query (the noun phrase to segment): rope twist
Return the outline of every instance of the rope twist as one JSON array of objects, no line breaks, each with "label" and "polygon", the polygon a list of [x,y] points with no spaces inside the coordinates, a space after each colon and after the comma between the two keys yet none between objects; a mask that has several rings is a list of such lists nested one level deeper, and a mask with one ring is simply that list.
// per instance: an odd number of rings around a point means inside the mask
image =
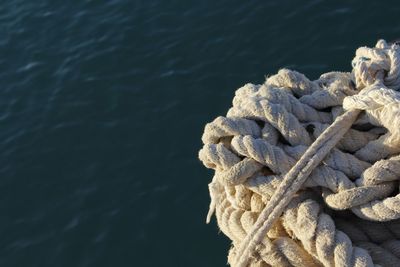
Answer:
[{"label": "rope twist", "polygon": [[215,174],[209,186],[211,200],[207,223],[215,212],[219,227],[232,241],[232,247],[227,260],[233,267],[263,266],[400,266],[400,196],[399,189],[400,167],[400,65],[400,49],[398,45],[379,40],[374,48],[362,47],[358,49],[352,63],[352,73],[332,72],[321,75],[319,79],[310,82],[303,74],[284,68],[260,85],[247,84],[236,91],[232,106],[225,117],[221,116],[206,125],[202,139],[204,145],[198,156],[205,166],[215,170]]}]

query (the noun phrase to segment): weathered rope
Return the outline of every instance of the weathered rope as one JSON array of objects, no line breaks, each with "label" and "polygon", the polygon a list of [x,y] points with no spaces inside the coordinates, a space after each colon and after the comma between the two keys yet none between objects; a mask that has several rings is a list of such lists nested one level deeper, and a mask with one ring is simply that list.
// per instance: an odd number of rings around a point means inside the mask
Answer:
[{"label": "weathered rope", "polygon": [[[374,48],[363,47],[358,49],[352,63],[353,73],[334,72],[323,74],[317,81],[310,81],[303,74],[284,69],[266,80],[263,85],[248,84],[236,91],[232,107],[225,117],[219,117],[207,125],[202,138],[204,146],[198,154],[205,166],[216,170],[213,180],[209,185],[211,200],[207,223],[215,210],[220,229],[234,242],[228,260],[232,266],[377,266],[400,265],[400,197],[398,180],[400,175],[400,95],[397,91],[400,87],[400,50],[397,44],[390,45],[381,39]],[[360,227],[348,222],[343,216],[357,222]]]}]

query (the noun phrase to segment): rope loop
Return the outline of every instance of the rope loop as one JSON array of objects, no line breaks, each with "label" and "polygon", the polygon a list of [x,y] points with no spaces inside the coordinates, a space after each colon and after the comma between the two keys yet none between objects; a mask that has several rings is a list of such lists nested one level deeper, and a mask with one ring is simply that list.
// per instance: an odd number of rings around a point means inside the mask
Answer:
[{"label": "rope loop", "polygon": [[227,261],[234,267],[259,266],[400,266],[400,194],[399,189],[400,167],[400,76],[400,50],[398,44],[390,44],[380,39],[374,48],[362,47],[358,49],[352,63],[352,73],[332,72],[324,74],[317,80],[311,81],[302,74],[288,69],[282,69],[275,75],[268,77],[263,85],[246,84],[236,91],[232,106],[225,117],[221,116],[206,125],[202,139],[204,145],[198,156],[205,166],[215,170],[215,176],[209,186],[211,201],[207,224],[215,211],[220,230],[232,240],[233,245]]}]

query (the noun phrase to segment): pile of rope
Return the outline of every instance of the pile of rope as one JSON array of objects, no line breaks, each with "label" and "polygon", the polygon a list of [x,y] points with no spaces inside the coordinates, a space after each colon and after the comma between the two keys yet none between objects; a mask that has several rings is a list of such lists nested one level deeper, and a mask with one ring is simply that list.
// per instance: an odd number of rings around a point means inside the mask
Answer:
[{"label": "pile of rope", "polygon": [[265,266],[400,266],[400,196],[399,189],[400,167],[400,76],[400,48],[397,43],[389,44],[380,39],[374,48],[360,47],[352,62],[352,73],[332,72],[324,74],[317,80],[311,81],[301,74],[292,70],[282,69],[275,75],[267,78],[263,85],[247,84],[236,91],[232,107],[225,117],[219,117],[206,125],[202,140],[204,144],[198,155],[206,167],[214,169],[215,174],[209,186],[211,201],[207,223],[215,211],[219,229],[233,241],[228,258],[229,265],[236,267]]}]

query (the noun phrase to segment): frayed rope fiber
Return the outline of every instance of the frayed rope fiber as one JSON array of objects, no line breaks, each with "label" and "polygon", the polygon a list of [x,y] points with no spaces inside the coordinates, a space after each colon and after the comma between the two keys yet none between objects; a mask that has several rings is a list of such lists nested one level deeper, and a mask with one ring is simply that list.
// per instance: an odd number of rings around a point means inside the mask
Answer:
[{"label": "frayed rope fiber", "polygon": [[228,262],[232,267],[263,266],[400,266],[400,194],[399,189],[400,167],[400,72],[400,48],[397,43],[389,44],[380,39],[374,48],[359,47],[352,62],[352,72],[331,72],[321,75],[318,80],[311,81],[298,72],[285,69],[270,77],[261,85],[247,84],[236,91],[232,106],[225,117],[220,116],[206,125],[202,139],[204,145],[198,154],[205,167],[215,169],[215,174],[209,186],[211,200],[207,223],[215,212],[220,230],[233,241],[228,257]]}]

